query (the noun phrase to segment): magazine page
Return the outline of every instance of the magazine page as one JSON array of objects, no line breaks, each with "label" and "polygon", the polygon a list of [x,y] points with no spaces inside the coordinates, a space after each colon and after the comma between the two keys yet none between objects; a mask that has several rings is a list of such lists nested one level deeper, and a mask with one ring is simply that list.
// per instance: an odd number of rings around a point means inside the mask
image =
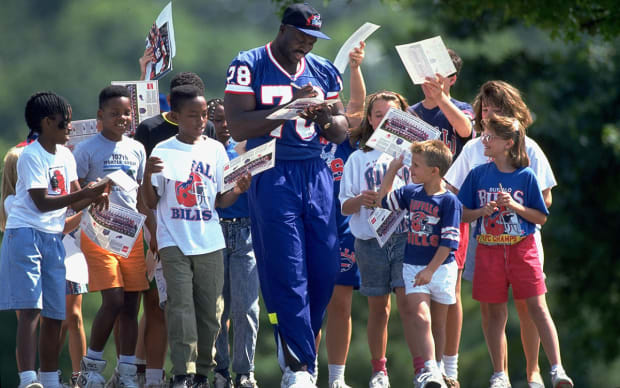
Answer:
[{"label": "magazine page", "polygon": [[88,210],[84,212],[80,225],[85,234],[95,243],[106,250],[124,257],[128,257],[146,218],[147,217],[130,209],[110,203],[108,210],[98,210],[95,206],[90,206]]},{"label": "magazine page", "polygon": [[130,126],[125,133],[126,136],[133,137],[138,126],[143,120],[160,114],[159,100],[158,81],[112,81],[111,85],[121,85],[126,86],[129,90],[132,109]]},{"label": "magazine page", "polygon": [[368,22],[366,22],[360,27],[347,39],[338,52],[333,63],[342,75],[345,71],[349,61],[349,54],[352,49],[359,46],[359,41],[364,41],[381,26]]},{"label": "magazine page", "polygon": [[72,129],[69,135],[69,139],[65,145],[70,149],[73,150],[76,145],[81,142],[91,137],[96,135],[98,132],[96,119],[88,119],[86,120],[77,120],[71,122]]},{"label": "magazine page", "polygon": [[151,27],[146,37],[146,48],[153,47],[153,54],[155,58],[155,62],[147,64],[145,80],[154,80],[159,79],[172,70],[172,59],[176,54],[176,49],[172,16],[172,3],[170,2],[163,9]]},{"label": "magazine page", "polygon": [[163,169],[160,173],[155,173],[151,176],[154,177],[158,174],[161,174],[164,178],[179,182],[186,182],[189,178],[192,171],[193,159],[194,158],[192,154],[187,152],[174,149],[162,148],[155,148],[151,154],[151,156],[155,156],[159,158],[163,161]]},{"label": "magazine page", "polygon": [[250,150],[227,163],[224,167],[223,185],[221,191],[223,193],[235,187],[237,181],[244,175],[249,172],[254,176],[259,173],[271,168],[275,166],[275,150],[276,138],[269,142]]},{"label": "magazine page", "polygon": [[305,109],[314,106],[324,104],[330,105],[335,103],[340,100],[335,99],[333,100],[323,100],[319,98],[313,97],[307,98],[299,98],[295,100],[288,104],[284,105],[279,109],[267,116],[267,119],[274,120],[291,120],[295,119],[299,117],[299,113],[303,112]]},{"label": "magazine page", "polygon": [[418,117],[398,109],[391,107],[385,116],[366,144],[367,145],[390,155],[396,158],[405,153],[404,163],[409,166],[411,162],[410,146],[415,141],[422,141],[432,139],[438,139],[441,133],[435,128]]},{"label": "magazine page", "polygon": [[375,208],[368,219],[370,225],[380,246],[383,247],[384,245],[402,221],[405,215],[405,210],[395,212],[382,208]]},{"label": "magazine page", "polygon": [[445,77],[457,72],[445,46],[440,36],[436,36],[422,41],[396,46],[396,48],[407,71],[414,84],[423,84],[426,77],[434,77],[437,73]]}]

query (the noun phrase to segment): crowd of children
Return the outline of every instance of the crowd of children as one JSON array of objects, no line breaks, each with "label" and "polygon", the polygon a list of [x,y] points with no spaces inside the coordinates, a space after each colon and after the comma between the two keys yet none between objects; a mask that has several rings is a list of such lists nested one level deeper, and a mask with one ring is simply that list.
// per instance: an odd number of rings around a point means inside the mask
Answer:
[{"label": "crowd of children", "polygon": [[[506,333],[508,291],[511,287],[520,319],[529,388],[545,387],[537,361],[541,342],[549,360],[552,388],[573,387],[562,365],[558,335],[547,305],[540,228],[547,220],[555,178],[542,149],[524,132],[533,120],[518,90],[504,81],[486,81],[471,106],[449,96],[463,62],[454,51],[448,50],[457,72],[448,76],[429,77],[422,86],[425,99],[411,106],[401,94],[384,90],[367,95],[361,69],[365,46],[363,42],[349,54],[350,100],[345,110],[341,103],[304,110],[296,120],[269,122],[263,116],[284,100],[319,95],[334,100],[343,86],[332,63],[309,53],[320,32],[320,15],[305,3],[288,7],[276,39],[265,47],[240,54],[230,67],[225,99],[206,100],[203,81],[194,73],[181,73],[172,78],[166,102],[171,110],[141,123],[133,139],[125,135],[131,116],[130,93],[123,85],[102,88],[97,113],[100,132],[71,150],[64,146],[70,136],[72,111],[68,101],[52,92],[34,93],[26,103],[25,118],[30,131],[27,142],[12,148],[4,158],[0,226],[3,232],[0,262],[0,309],[18,312],[16,356],[21,388],[60,388],[58,357],[68,331],[72,370],[69,386],[82,388],[183,387],[256,388],[254,361],[259,319],[259,282],[274,331],[282,374],[281,388],[315,388],[318,370],[316,357],[323,314],[327,312],[326,339],[330,388],[346,388],[345,369],[352,329],[351,302],[355,288],[368,299],[367,336],[371,365],[369,388],[390,388],[386,356],[392,292],[396,295],[404,336],[411,354],[414,387],[458,387],[458,354],[462,323],[461,276],[473,282],[473,298],[480,302],[483,330],[493,369],[489,388],[509,388]],[[104,213],[110,204],[144,214],[146,221],[127,257],[102,248],[79,228],[81,211],[91,205]],[[368,146],[368,141],[390,108],[414,114],[441,131],[440,139],[413,142],[410,165]],[[274,170],[255,176],[244,174],[233,189],[222,193],[224,164],[274,136],[279,139]],[[367,219],[379,207],[405,216],[384,245],[379,242]],[[76,243],[88,266],[88,286],[66,280],[65,254],[76,249]],[[81,319],[81,295],[99,290],[102,302],[91,327],[88,348]],[[105,382],[103,350],[112,332],[117,340],[117,363],[111,379]],[[139,187],[128,192],[102,178],[120,169]],[[266,88],[260,83],[281,82],[268,102],[262,94],[261,109],[247,97]],[[147,258],[151,256],[164,277],[148,279]],[[190,175],[184,182],[171,178],[170,167],[186,168]],[[323,70],[323,78],[305,74],[298,64]],[[163,368],[167,347],[172,365],[169,384]],[[147,49],[140,61],[142,77],[153,53]],[[137,320],[141,298],[146,312]],[[253,72],[263,78],[254,84]],[[230,324],[234,335],[229,346]]]}]

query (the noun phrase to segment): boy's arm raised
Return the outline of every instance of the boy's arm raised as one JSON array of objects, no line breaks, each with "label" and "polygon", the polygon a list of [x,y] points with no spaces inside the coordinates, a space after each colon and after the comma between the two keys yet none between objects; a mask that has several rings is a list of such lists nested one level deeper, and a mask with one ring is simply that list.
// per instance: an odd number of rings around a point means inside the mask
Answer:
[{"label": "boy's arm raised", "polygon": [[471,136],[472,130],[472,124],[469,118],[451,101],[450,97],[443,92],[445,83],[449,82],[448,78],[445,78],[438,74],[436,79],[427,76],[426,82],[422,87],[426,87],[428,92],[435,100],[440,109],[459,136],[465,138]]},{"label": "boy's arm raised", "polygon": [[386,195],[390,193],[392,188],[395,177],[399,169],[403,166],[403,161],[404,157],[402,154],[401,156],[392,160],[386,172],[383,180],[381,184],[379,192],[378,200],[379,206]]}]

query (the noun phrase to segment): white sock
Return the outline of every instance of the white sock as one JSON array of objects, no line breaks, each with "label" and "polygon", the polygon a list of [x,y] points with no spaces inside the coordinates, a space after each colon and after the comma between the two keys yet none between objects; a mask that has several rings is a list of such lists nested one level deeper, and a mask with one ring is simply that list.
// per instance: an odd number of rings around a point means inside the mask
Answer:
[{"label": "white sock", "polygon": [[50,387],[48,388],[58,387],[59,385],[59,379],[57,370],[52,372],[39,372],[39,378],[41,383],[45,388]]},{"label": "white sock", "polygon": [[103,351],[95,351],[93,350],[89,347],[87,350],[87,352],[86,357],[87,357],[94,360],[103,360]]},{"label": "white sock", "polygon": [[436,361],[434,360],[428,360],[424,362],[424,364],[425,368],[429,371],[432,371],[438,368],[438,365]]},{"label": "white sock", "polygon": [[152,369],[148,368],[150,369],[146,369],[145,374],[146,381],[145,382],[145,386],[154,385],[159,384],[162,380],[163,374],[163,370],[161,369]]},{"label": "white sock", "polygon": [[502,377],[507,380],[507,376],[504,371],[499,371],[501,372],[495,372],[491,377],[491,379],[493,379],[497,377]]},{"label": "white sock", "polygon": [[29,371],[24,371],[19,373],[20,383],[20,385],[26,386],[28,384],[37,380],[37,375],[35,371],[33,370],[27,370]]},{"label": "white sock", "polygon": [[136,358],[135,355],[122,355],[122,353],[118,359],[118,363],[124,363],[128,364],[135,365]]},{"label": "white sock", "polygon": [[553,373],[557,371],[564,371],[563,366],[560,364],[554,364],[556,365],[552,365],[550,369],[550,372]]},{"label": "white sock", "polygon": [[445,371],[446,375],[456,380],[458,377],[458,353],[457,355],[451,356],[444,355],[442,358]]},{"label": "white sock", "polygon": [[345,372],[345,365],[332,364],[328,364],[329,378],[329,384],[331,387],[331,384],[335,381],[339,380],[344,382]]}]

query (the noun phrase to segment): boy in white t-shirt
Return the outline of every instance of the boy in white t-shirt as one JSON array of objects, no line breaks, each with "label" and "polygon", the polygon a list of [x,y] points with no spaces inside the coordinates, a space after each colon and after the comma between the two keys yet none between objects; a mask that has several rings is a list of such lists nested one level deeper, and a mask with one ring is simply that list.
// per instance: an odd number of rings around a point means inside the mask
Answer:
[{"label": "boy in white t-shirt", "polygon": [[[147,160],[143,194],[146,204],[151,208],[157,208],[157,241],[167,287],[168,300],[166,306],[169,340],[174,378],[171,387],[208,387],[207,375],[214,367],[214,345],[220,326],[220,320],[223,308],[222,292],[224,273],[222,250],[226,246],[215,207],[228,207],[236,201],[239,195],[248,189],[251,181],[250,173],[243,177],[232,191],[219,195],[223,182],[223,167],[229,159],[222,144],[202,135],[207,119],[207,105],[204,97],[198,88],[189,84],[173,88],[170,95],[171,110],[170,117],[179,127],[179,134],[158,144],[153,151],[153,155]],[[186,181],[178,181],[167,178],[173,169],[184,168],[184,163],[191,164],[191,171]]]},{"label": "boy in white t-shirt", "polygon": [[[31,96],[26,105],[25,112],[26,121],[32,133],[39,133],[38,139],[24,149],[17,163],[17,174],[16,195],[7,220],[0,259],[0,310],[15,310],[19,312],[17,332],[17,354],[21,388],[59,387],[58,371],[58,340],[62,322],[65,318],[65,252],[62,242],[62,237],[67,205],[78,211],[92,203],[107,205],[107,185],[89,185],[81,190],[77,180],[76,163],[69,149],[63,146],[69,138],[71,115],[71,108],[65,99],[51,92],[40,92]],[[38,383],[35,365],[38,338],[39,342],[40,374]],[[41,320],[39,337],[37,337],[37,325]]]}]

